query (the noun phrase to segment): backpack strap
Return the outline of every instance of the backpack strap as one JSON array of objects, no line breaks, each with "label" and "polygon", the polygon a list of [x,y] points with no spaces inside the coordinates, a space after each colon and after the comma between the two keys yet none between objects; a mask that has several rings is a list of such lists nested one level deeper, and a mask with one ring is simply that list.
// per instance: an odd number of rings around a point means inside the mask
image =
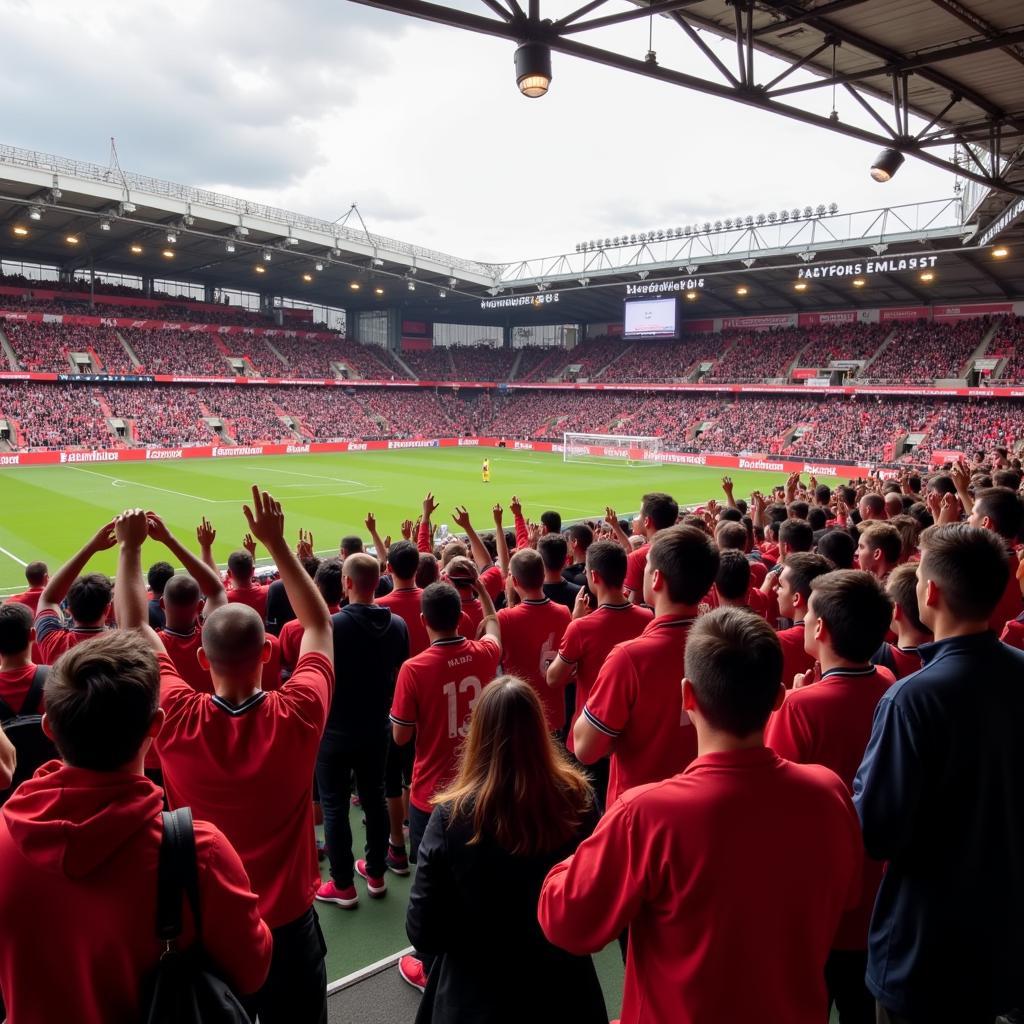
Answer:
[{"label": "backpack strap", "polygon": [[192,909],[197,935],[201,934],[195,841],[191,811],[188,807],[162,813],[163,835],[159,856],[158,881],[157,934],[163,942],[170,944],[180,937],[182,926],[182,895],[187,897]]},{"label": "backpack strap", "polygon": [[0,698],[0,722],[5,722],[18,716],[16,711],[2,698]]},{"label": "backpack strap", "polygon": [[33,715],[37,714],[42,701],[44,687],[49,671],[48,666],[36,666],[34,675],[20,711],[20,715]]}]

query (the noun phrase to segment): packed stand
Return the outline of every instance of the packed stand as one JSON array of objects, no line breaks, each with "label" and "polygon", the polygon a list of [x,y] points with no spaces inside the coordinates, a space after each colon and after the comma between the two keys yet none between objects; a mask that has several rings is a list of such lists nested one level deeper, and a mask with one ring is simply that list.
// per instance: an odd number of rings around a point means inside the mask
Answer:
[{"label": "packed stand", "polygon": [[478,346],[452,346],[448,349],[455,366],[455,380],[466,381],[501,382],[508,381],[517,355],[515,351],[484,345]]},{"label": "packed stand", "polygon": [[242,388],[230,385],[217,385],[198,388],[195,393],[197,399],[205,405],[213,416],[226,421],[227,433],[240,445],[264,441],[274,442],[289,437],[289,431],[278,415],[272,398],[259,389]]},{"label": "packed stand", "polygon": [[1013,315],[1003,317],[992,340],[989,345],[985,356],[1004,358],[1008,361],[999,371],[997,376],[992,376],[992,382],[1017,383],[1024,381],[1024,317]]},{"label": "packed stand", "polygon": [[548,375],[547,370],[556,366],[565,349],[559,346],[541,346],[531,345],[515,349],[521,356],[515,375],[517,381],[545,380]]},{"label": "packed stand", "polygon": [[723,452],[781,452],[786,443],[788,432],[801,423],[810,422],[817,416],[820,405],[818,401],[789,398],[766,398],[738,399],[723,412],[711,427],[700,436],[699,443],[701,450]]},{"label": "packed stand", "polygon": [[324,441],[373,438],[389,436],[390,432],[366,408],[358,398],[345,395],[337,388],[305,388],[290,387],[274,389],[268,397],[297,420],[304,437],[311,440]]},{"label": "packed stand", "polygon": [[990,317],[966,319],[953,324],[930,323],[922,320],[898,324],[889,343],[865,371],[864,379],[875,383],[928,385],[937,379],[957,379],[963,376],[967,359],[978,347],[992,322]]},{"label": "packed stand", "polygon": [[194,390],[181,387],[162,390],[157,397],[151,385],[137,384],[119,384],[105,387],[101,391],[114,417],[130,420],[134,428],[134,439],[138,445],[158,447],[176,447],[186,445],[206,445],[215,439],[212,429],[203,419],[203,412]]},{"label": "packed stand", "polygon": [[602,374],[601,380],[605,382],[638,383],[669,383],[683,380],[692,375],[696,364],[702,361],[712,361],[720,355],[724,344],[722,336],[717,334],[698,334],[674,341],[644,341],[635,343]]},{"label": "packed stand", "polygon": [[209,333],[154,329],[124,329],[121,333],[141,362],[138,373],[225,377],[232,375],[230,365],[218,345],[217,336]]},{"label": "packed stand", "polygon": [[54,323],[32,323],[8,320],[3,320],[0,327],[6,335],[18,359],[21,369],[31,372],[52,372],[67,373],[74,372],[69,353],[76,352],[87,353],[98,332],[92,328]]},{"label": "packed stand", "polygon": [[806,342],[808,337],[804,331],[794,328],[778,328],[765,331],[723,331],[719,338],[722,349],[722,353],[704,380],[734,383],[754,382],[786,376],[789,368]]},{"label": "packed stand", "polygon": [[807,344],[801,352],[798,361],[799,366],[826,369],[832,361],[866,361],[875,353],[892,329],[890,324],[856,323],[824,325],[806,329]]},{"label": "packed stand", "polygon": [[17,423],[17,430],[12,432],[11,443],[13,448],[22,450],[70,448],[103,449],[119,446],[116,441],[92,390],[81,385],[52,384],[40,389],[29,385],[13,384],[0,384],[0,415]]},{"label": "packed stand", "polygon": [[436,347],[431,349],[418,350],[408,349],[402,351],[401,358],[412,371],[419,380],[430,381],[450,381],[458,379],[458,375],[452,361],[449,347]]},{"label": "packed stand", "polygon": [[288,362],[287,370],[283,369],[276,375],[295,378],[330,379],[337,377],[338,373],[331,364],[338,363],[348,365],[360,378],[374,380],[386,380],[398,378],[407,378],[408,374],[395,363],[388,352],[379,346],[365,345],[340,337],[326,341],[315,339],[303,339],[275,336],[268,340]]}]

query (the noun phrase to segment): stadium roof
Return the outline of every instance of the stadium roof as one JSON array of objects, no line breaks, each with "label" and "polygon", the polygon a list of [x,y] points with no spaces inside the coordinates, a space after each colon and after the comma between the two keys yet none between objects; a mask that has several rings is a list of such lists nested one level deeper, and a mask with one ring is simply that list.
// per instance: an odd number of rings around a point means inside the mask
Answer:
[{"label": "stadium roof", "polygon": [[[1024,7],[1015,0],[925,0],[592,0],[570,4],[530,0],[526,11],[518,0],[479,0],[480,14],[456,5],[417,0],[353,0],[358,3],[519,42],[539,42],[559,52],[767,110],[882,147],[892,147],[1009,195],[1024,195]],[[655,15],[671,20],[701,54],[682,71],[661,65],[653,50],[645,58],[600,47],[588,33]],[[801,94],[835,85],[855,99],[858,112],[870,114],[870,128],[844,120],[837,111],[829,118],[800,105]],[[756,79],[754,51],[769,53],[788,66],[767,83]],[[735,59],[723,60],[703,39],[705,31],[735,42]],[[911,113],[926,122],[920,130],[909,122]],[[948,152],[953,143],[961,147],[955,164]],[[793,80],[796,71],[811,71],[811,79]]]}]

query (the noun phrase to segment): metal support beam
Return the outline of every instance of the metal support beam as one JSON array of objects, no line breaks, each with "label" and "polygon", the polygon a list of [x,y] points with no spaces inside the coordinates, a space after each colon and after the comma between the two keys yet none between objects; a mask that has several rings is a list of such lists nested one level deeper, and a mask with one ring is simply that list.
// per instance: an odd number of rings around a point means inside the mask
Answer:
[{"label": "metal support beam", "polygon": [[778,34],[791,28],[806,23],[812,15],[820,17],[852,7],[863,5],[868,0],[834,0],[830,3],[826,3],[803,14],[788,18],[759,28],[754,31],[755,37]]},{"label": "metal support beam", "polygon": [[573,34],[641,19],[651,16],[667,14],[693,5],[701,0],[655,0],[647,6],[568,25],[559,30],[557,22],[551,26],[552,31],[564,35]]},{"label": "metal support beam", "polygon": [[[955,0],[931,0],[935,5],[971,27],[981,34],[993,39],[999,35],[999,30],[978,15],[971,11]],[[1001,50],[1024,67],[1024,52],[1020,47],[1012,45],[1001,46]]]}]

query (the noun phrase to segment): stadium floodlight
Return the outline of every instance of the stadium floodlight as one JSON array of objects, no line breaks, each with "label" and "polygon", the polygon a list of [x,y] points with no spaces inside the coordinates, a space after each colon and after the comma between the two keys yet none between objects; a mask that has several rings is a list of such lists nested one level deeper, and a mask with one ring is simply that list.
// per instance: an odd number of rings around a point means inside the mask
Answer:
[{"label": "stadium floodlight", "polygon": [[356,291],[360,290],[360,283],[357,281],[353,281],[349,283],[350,290]]},{"label": "stadium floodlight", "polygon": [[775,224],[778,220],[778,214],[773,211],[767,214],[767,220],[769,224]]},{"label": "stadium floodlight", "polygon": [[109,219],[104,219],[100,221],[100,230],[108,233],[111,229],[111,223]]},{"label": "stadium floodlight", "polygon": [[234,229],[236,235],[240,238],[244,238],[248,236],[250,232],[248,228],[243,226],[239,226]]},{"label": "stadium floodlight", "polygon": [[1005,246],[1001,245],[993,249],[992,254],[993,258],[1000,259],[1006,258],[1009,254],[1009,249]]},{"label": "stadium floodlight", "polygon": [[852,285],[857,288],[863,288],[866,284],[866,280],[863,278],[856,278],[852,280]]},{"label": "stadium floodlight", "polygon": [[584,288],[588,286],[590,282],[590,277],[584,277],[579,279],[578,280],[579,284]]},{"label": "stadium floodlight", "polygon": [[133,244],[130,248],[131,254],[139,255],[143,253],[143,248],[137,244]]},{"label": "stadium floodlight", "polygon": [[766,222],[766,215],[762,213],[759,213],[756,218],[756,222],[757,226],[763,226]]},{"label": "stadium floodlight", "polygon": [[826,216],[827,208],[824,204],[819,204],[816,208],[816,216],[821,217]]},{"label": "stadium floodlight", "polygon": [[449,288],[455,288],[458,282],[455,277],[450,277],[448,280],[448,284]]},{"label": "stadium floodlight", "polygon": [[804,207],[803,216],[806,219],[811,219],[814,214],[813,208],[809,205]]},{"label": "stadium floodlight", "polygon": [[264,249],[262,252],[262,258],[264,262],[272,262],[272,252],[268,249]]},{"label": "stadium floodlight", "polygon": [[163,256],[168,259],[173,259],[175,255],[174,251],[169,249],[165,249],[162,253]]},{"label": "stadium floodlight", "polygon": [[540,42],[527,40],[521,43],[515,52],[514,60],[517,85],[521,93],[528,98],[538,98],[544,96],[548,90],[553,76],[550,47]]},{"label": "stadium floodlight", "polygon": [[801,219],[801,212],[799,208],[793,208],[790,213],[790,220],[797,220]]},{"label": "stadium floodlight", "polygon": [[904,155],[896,149],[886,148],[879,153],[871,164],[870,175],[873,180],[880,183],[888,182],[894,176],[905,161]]},{"label": "stadium floodlight", "polygon": [[736,292],[737,296],[746,296],[748,293],[748,287],[740,285],[742,286],[737,287]]},{"label": "stadium floodlight", "polygon": [[234,253],[236,250],[236,246],[234,242],[230,240],[225,242],[225,249],[226,253]]},{"label": "stadium floodlight", "polygon": [[447,293],[444,289],[440,289],[438,295],[440,299],[446,299],[447,297]]},{"label": "stadium floodlight", "polygon": [[31,206],[29,212],[29,218],[34,221],[38,221],[42,219],[44,211],[40,206]]},{"label": "stadium floodlight", "polygon": [[302,276],[303,282],[309,283],[313,281],[312,275],[308,273],[304,273]]},{"label": "stadium floodlight", "polygon": [[[374,257],[371,261],[372,265],[378,267],[384,266],[384,260],[378,257]],[[336,255],[340,255],[340,251],[334,254]]]},{"label": "stadium floodlight", "polygon": [[285,244],[289,246],[297,246],[299,243],[299,239],[293,236],[288,236],[285,240]]},{"label": "stadium floodlight", "polygon": [[177,241],[177,234],[173,231],[168,231],[166,236],[166,240],[168,244],[175,244]]},{"label": "stadium floodlight", "polygon": [[409,280],[407,284],[407,289],[411,292],[415,291],[416,286],[414,281]]},{"label": "stadium floodlight", "polygon": [[254,271],[258,274],[265,274],[265,268],[258,264],[254,266]]},{"label": "stadium floodlight", "polygon": [[808,286],[807,281],[799,280],[794,285],[794,289],[799,292],[807,291]]},{"label": "stadium floodlight", "polygon": [[20,237],[26,237],[29,233],[28,229],[21,225],[17,225],[12,229],[14,234]]},{"label": "stadium floodlight", "polygon": [[933,281],[935,276],[933,272],[929,271],[924,271],[919,276],[919,280],[924,283],[929,283]]},{"label": "stadium floodlight", "polygon": [[778,217],[779,221],[783,223],[788,222],[789,218],[789,211],[786,209],[784,209],[779,212]]},{"label": "stadium floodlight", "polygon": [[322,272],[324,268],[324,264],[318,260],[314,265],[317,272]]},{"label": "stadium floodlight", "polygon": [[713,225],[714,231],[721,231],[723,227],[723,222],[720,220],[716,220]]},{"label": "stadium floodlight", "polygon": [[77,245],[79,242],[79,238],[75,235],[67,235],[65,239],[66,243],[72,245]]},{"label": "stadium floodlight", "polygon": [[830,215],[835,215],[838,211],[838,204],[835,202],[831,202],[828,207],[828,211]]},{"label": "stadium floodlight", "polygon": [[564,462],[568,463],[613,461],[623,462],[630,467],[663,465],[662,437],[629,435],[607,435],[564,432],[562,449]]},{"label": "stadium floodlight", "polygon": [[384,289],[381,287],[376,287],[374,290],[376,295],[379,296],[383,296],[384,294]]}]

